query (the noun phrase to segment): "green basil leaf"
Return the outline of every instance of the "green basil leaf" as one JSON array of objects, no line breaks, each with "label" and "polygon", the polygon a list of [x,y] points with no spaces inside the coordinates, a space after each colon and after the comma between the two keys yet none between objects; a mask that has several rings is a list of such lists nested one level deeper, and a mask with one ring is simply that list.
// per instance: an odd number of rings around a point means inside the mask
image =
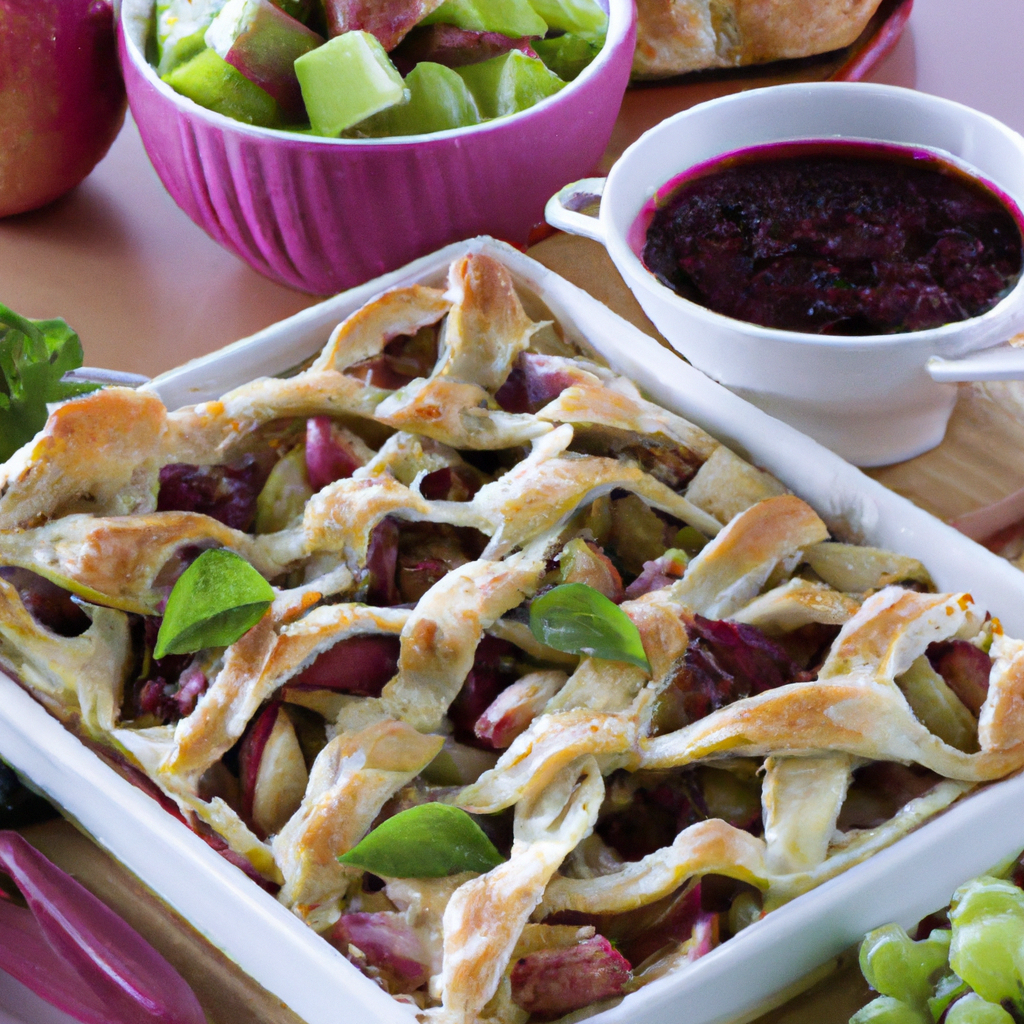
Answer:
[{"label": "green basil leaf", "polygon": [[485,873],[503,862],[501,856],[481,829],[465,811],[443,803],[428,803],[405,810],[387,819],[351,850],[337,858],[340,863],[361,868],[386,878],[436,878],[467,871]]},{"label": "green basil leaf", "polygon": [[569,583],[554,588],[532,601],[530,609],[530,627],[533,634],[540,642],[561,651],[574,654],[585,654],[609,660],[626,661],[650,672],[650,667],[638,630],[621,608],[595,589],[581,583]]},{"label": "green basil leaf", "polygon": [[228,646],[259,621],[274,599],[274,589],[247,561],[225,548],[203,551],[178,580],[169,596],[153,656],[158,659],[168,654],[185,654],[207,648]]}]

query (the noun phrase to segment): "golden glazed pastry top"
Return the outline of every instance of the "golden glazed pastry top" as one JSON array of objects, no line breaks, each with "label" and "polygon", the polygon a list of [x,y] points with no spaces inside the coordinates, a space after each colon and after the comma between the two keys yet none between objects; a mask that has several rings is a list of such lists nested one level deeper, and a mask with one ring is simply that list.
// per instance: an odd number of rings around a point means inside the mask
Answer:
[{"label": "golden glazed pastry top", "polygon": [[637,0],[638,35],[632,75],[637,78],[664,78],[693,71],[740,66],[815,55],[846,47],[858,38],[879,5],[880,0]]}]

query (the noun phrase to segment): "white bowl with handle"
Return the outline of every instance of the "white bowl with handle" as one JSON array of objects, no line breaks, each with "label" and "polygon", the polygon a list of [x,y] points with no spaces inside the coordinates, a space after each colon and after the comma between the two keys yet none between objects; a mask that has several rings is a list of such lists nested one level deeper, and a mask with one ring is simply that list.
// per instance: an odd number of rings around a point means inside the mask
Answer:
[{"label": "white bowl with handle", "polygon": [[[645,207],[664,185],[690,168],[749,147],[794,140],[870,140],[928,150],[970,172],[1005,195],[1019,222],[1024,202],[1024,138],[995,119],[957,103],[908,89],[874,84],[829,82],[786,85],[752,90],[701,104],[661,122],[628,148],[606,179],[588,178],[565,187],[547,203],[546,217],[551,225],[601,242],[642,307],[667,340],[698,368],[768,412],[792,424],[856,464],[870,466],[896,462],[924,452],[941,441],[956,398],[955,381],[1024,378],[1024,350],[1004,344],[1024,329],[1024,276],[992,310],[974,318],[914,332],[853,337],[821,335],[762,327],[716,313],[684,298],[659,282],[641,261],[635,225]],[[598,196],[602,200],[598,218],[578,212]]]}]

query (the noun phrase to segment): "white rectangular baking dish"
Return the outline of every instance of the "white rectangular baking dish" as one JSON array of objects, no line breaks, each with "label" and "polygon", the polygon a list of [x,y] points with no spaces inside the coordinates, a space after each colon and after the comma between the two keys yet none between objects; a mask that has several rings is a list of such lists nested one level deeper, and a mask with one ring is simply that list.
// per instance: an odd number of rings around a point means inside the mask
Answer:
[{"label": "white rectangular baking dish", "polygon": [[[1009,635],[1024,636],[1024,574],[875,482],[821,446],[731,394],[576,287],[507,245],[482,238],[451,246],[160,377],[148,384],[171,408],[215,397],[254,376],[284,372],[321,349],[334,325],[382,289],[398,285],[441,282],[452,259],[466,251],[485,251],[505,262],[520,283],[546,304],[571,337],[585,341],[665,406],[695,422],[774,474],[811,503],[840,537],[892,549],[923,560],[941,590],[970,590],[979,603],[1001,617]],[[188,921],[310,1024],[336,1024],[340,1020],[410,1023],[413,1011],[388,997],[325,942],[150,799],[111,770],[10,679],[0,673],[0,754]],[[909,925],[947,902],[955,886],[1024,846],[1024,776],[1017,776],[977,792],[885,851],[778,910],[678,974],[653,983],[593,1019],[596,1024],[722,1024],[744,1016],[877,925],[895,919]]]}]

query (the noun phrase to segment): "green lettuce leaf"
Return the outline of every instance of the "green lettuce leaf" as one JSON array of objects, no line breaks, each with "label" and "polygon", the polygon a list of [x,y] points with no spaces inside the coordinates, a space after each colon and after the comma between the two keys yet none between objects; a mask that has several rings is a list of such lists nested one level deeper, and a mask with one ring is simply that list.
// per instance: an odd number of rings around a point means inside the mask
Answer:
[{"label": "green lettuce leaf", "polygon": [[47,403],[55,403],[96,390],[101,385],[61,381],[64,374],[81,366],[83,355],[80,339],[63,319],[29,320],[0,304],[0,462],[5,461],[24,444],[31,440],[47,421]]}]

